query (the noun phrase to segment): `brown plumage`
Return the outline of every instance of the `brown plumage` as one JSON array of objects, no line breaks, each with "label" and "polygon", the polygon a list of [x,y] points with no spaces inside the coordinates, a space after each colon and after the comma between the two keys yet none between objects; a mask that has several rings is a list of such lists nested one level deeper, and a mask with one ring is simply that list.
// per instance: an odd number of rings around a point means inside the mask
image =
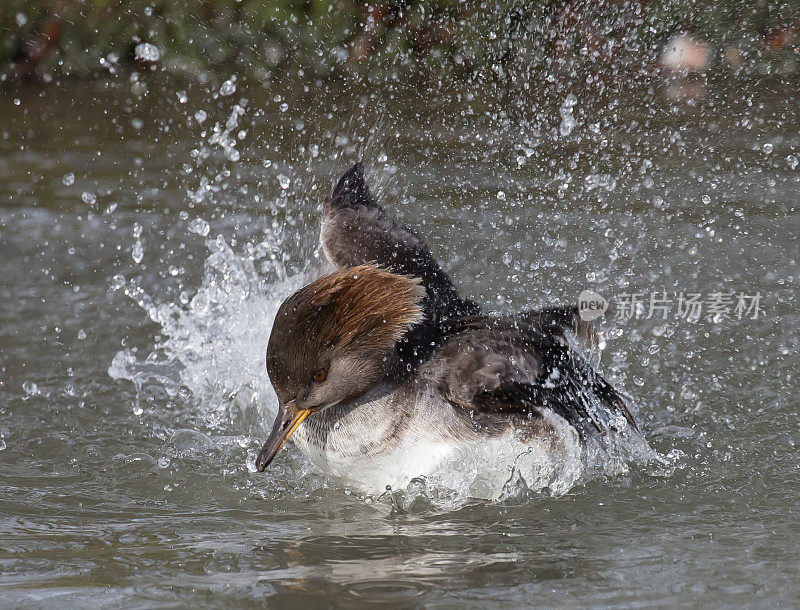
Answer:
[{"label": "brown plumage", "polygon": [[304,333],[310,332],[316,334],[320,343],[335,342],[344,347],[356,343],[363,349],[375,349],[394,345],[412,325],[421,322],[423,314],[420,304],[425,294],[419,279],[402,275],[398,275],[371,265],[360,265],[355,267],[341,269],[332,274],[318,279],[294,295],[298,312],[305,312],[300,324]]},{"label": "brown plumage", "polygon": [[421,321],[423,315],[420,303],[425,294],[418,279],[395,274],[371,265],[360,265],[355,267],[341,269],[329,275],[321,277],[294,294],[281,306],[276,323],[281,325],[287,340],[298,342],[314,342],[320,347],[335,345],[341,347],[356,346],[365,349],[379,349],[393,346],[411,326]]}]

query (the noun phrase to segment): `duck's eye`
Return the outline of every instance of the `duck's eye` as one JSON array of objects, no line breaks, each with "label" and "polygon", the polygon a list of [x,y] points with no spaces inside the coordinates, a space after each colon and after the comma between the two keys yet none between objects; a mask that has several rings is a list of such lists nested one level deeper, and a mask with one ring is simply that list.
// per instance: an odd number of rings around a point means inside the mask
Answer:
[{"label": "duck's eye", "polygon": [[319,368],[315,373],[313,379],[315,383],[320,383],[324,382],[327,377],[327,372],[325,368]]}]

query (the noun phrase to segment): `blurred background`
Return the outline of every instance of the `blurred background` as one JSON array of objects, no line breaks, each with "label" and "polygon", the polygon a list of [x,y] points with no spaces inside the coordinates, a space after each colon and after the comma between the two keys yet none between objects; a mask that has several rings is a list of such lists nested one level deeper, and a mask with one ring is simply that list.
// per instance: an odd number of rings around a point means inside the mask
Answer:
[{"label": "blurred background", "polygon": [[218,71],[233,72],[261,81],[286,77],[307,81],[357,75],[384,83],[411,78],[427,84],[482,79],[525,88],[533,74],[558,73],[574,77],[582,71],[617,74],[622,69],[635,74],[651,73],[660,63],[664,68],[748,76],[780,75],[788,77],[797,73],[798,5],[792,1],[745,0],[652,2],[645,0],[533,0],[529,2],[410,1],[405,2],[196,0],[186,2],[91,0],[5,0],[0,8],[0,81],[13,88],[21,81],[36,80],[47,83],[67,76],[108,78],[122,71],[161,71],[200,80]]}]

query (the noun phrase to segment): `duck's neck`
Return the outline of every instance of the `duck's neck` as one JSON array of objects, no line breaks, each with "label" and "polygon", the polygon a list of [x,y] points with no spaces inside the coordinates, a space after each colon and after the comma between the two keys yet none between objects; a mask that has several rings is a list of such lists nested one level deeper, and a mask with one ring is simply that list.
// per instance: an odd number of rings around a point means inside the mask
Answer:
[{"label": "duck's neck", "polygon": [[354,428],[362,432],[370,427],[375,427],[395,418],[397,409],[397,399],[396,392],[399,386],[388,379],[358,398],[329,407],[308,418],[297,432],[309,443],[319,446],[324,446],[334,432],[346,427]]}]

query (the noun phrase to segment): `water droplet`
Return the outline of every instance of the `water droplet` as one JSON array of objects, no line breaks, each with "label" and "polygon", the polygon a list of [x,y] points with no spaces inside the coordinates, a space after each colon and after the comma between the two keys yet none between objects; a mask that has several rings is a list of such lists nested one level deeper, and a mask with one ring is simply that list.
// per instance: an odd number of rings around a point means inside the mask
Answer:
[{"label": "water droplet", "polygon": [[142,233],[142,226],[137,221],[134,225],[132,232],[135,239],[136,240],[132,248],[131,254],[133,259],[137,264],[141,262],[144,256],[144,251],[142,243],[140,238]]},{"label": "water droplet", "polygon": [[763,143],[762,148],[763,152],[768,155],[773,151],[773,144],[769,143]]},{"label": "water droplet", "polygon": [[83,202],[89,205],[93,205],[96,201],[96,196],[94,193],[90,192],[83,192],[81,197]]},{"label": "water droplet", "polygon": [[577,122],[573,115],[573,109],[577,103],[577,98],[574,94],[570,93],[565,100],[560,108],[560,112],[562,119],[559,129],[559,133],[563,137],[569,136],[576,126]]},{"label": "water droplet", "polygon": [[226,129],[232,130],[238,127],[239,121],[239,113],[234,110],[231,114],[226,121]]},{"label": "water droplet", "polygon": [[222,85],[219,90],[219,96],[229,96],[236,92],[236,85],[235,83],[236,79],[235,75],[230,79],[225,81]]},{"label": "water droplet", "polygon": [[202,124],[207,118],[207,113],[203,110],[198,110],[194,115],[194,117],[198,124]]},{"label": "water droplet", "polygon": [[505,201],[506,197],[506,195],[504,191],[501,190],[497,192],[496,197],[497,199],[501,201]]},{"label": "water droplet", "polygon": [[289,188],[291,184],[291,179],[283,174],[282,173],[277,176],[280,186],[283,190],[285,190]]},{"label": "water droplet", "polygon": [[573,130],[576,124],[575,119],[570,114],[562,118],[559,130],[561,136],[564,137],[569,136]]},{"label": "water droplet", "polygon": [[387,162],[388,158],[388,156],[383,152],[381,152],[378,156],[377,160],[379,163],[383,163]]},{"label": "water droplet", "polygon": [[794,170],[798,165],[798,157],[792,154],[791,154],[787,156],[786,160],[788,165],[791,170]]},{"label": "water droplet", "polygon": [[711,197],[707,194],[702,196],[702,202],[707,205],[711,203]]},{"label": "water droplet", "polygon": [[77,339],[80,340],[85,340],[87,336],[87,334],[84,329],[80,329],[77,334]]},{"label": "water droplet", "polygon": [[67,172],[62,178],[62,183],[66,186],[70,186],[75,182],[75,178],[74,173],[71,172]]},{"label": "water droplet", "polygon": [[188,101],[188,97],[186,92],[185,90],[181,90],[177,92],[177,96],[179,103],[184,104]]},{"label": "water droplet", "polygon": [[136,58],[143,61],[155,63],[160,59],[161,53],[159,49],[154,45],[146,42],[143,42],[136,45],[134,52]]},{"label": "water droplet", "polygon": [[33,396],[39,393],[38,385],[34,382],[30,381],[25,381],[22,385],[23,391],[29,396]]},{"label": "water droplet", "polygon": [[117,290],[121,288],[125,285],[126,281],[125,276],[121,274],[117,274],[112,277],[111,285],[112,289]]},{"label": "water droplet", "polygon": [[134,261],[134,262],[138,264],[142,262],[144,255],[144,250],[141,241],[136,241],[132,248],[131,255]]},{"label": "water droplet", "polygon": [[199,235],[204,237],[208,235],[210,231],[210,226],[208,222],[203,219],[198,217],[194,219],[189,223],[187,228],[190,232],[195,233]]}]

